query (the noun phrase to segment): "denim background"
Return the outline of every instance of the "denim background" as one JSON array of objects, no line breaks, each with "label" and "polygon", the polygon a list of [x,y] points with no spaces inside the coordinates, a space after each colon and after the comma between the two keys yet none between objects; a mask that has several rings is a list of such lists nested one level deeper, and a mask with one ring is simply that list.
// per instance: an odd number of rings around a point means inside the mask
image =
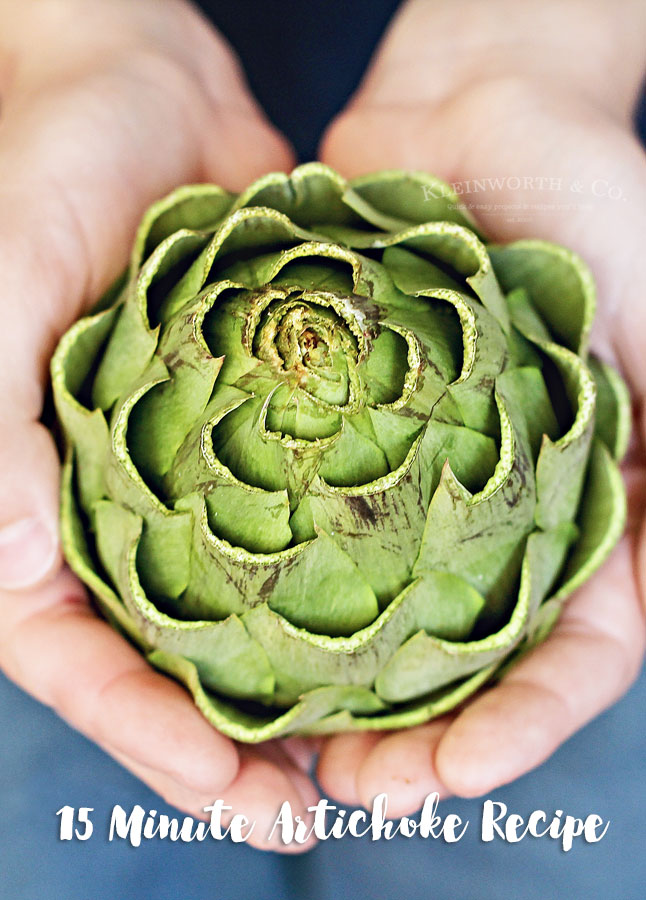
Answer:
[{"label": "denim background", "polygon": [[[118,803],[127,810],[138,803],[145,809],[178,815],[125,770],[55,716],[4,679],[0,679],[0,900],[243,900],[330,900],[346,896],[358,900],[562,900],[644,900],[646,879],[644,804],[646,797],[645,736],[646,672],[622,701],[572,738],[541,768],[490,795],[522,815],[539,808],[551,813],[557,808],[581,817],[594,812],[611,822],[605,837],[597,844],[577,843],[565,854],[557,841],[527,837],[518,844],[481,843],[478,832],[484,797],[468,801],[452,798],[439,805],[444,815],[452,811],[471,823],[459,844],[413,838],[373,842],[366,838],[327,839],[304,857],[279,856],[226,841],[183,844],[152,840],[134,848],[123,842],[106,841],[111,809]],[[87,842],[59,842],[57,812],[63,805],[93,807],[94,834]]]},{"label": "denim background", "polygon": [[[280,900],[305,897],[320,900],[346,895],[358,900],[404,897],[408,900],[470,898],[477,900],[553,900],[566,896],[575,900],[642,900],[646,894],[646,846],[643,807],[646,796],[645,738],[646,672],[621,702],[577,734],[539,769],[490,795],[521,815],[537,808],[583,816],[595,812],[611,823],[605,838],[596,845],[579,844],[565,854],[556,842],[528,837],[518,844],[483,844],[478,837],[483,800],[447,800],[440,809],[470,820],[470,827],[460,844],[397,838],[390,842],[359,839],[328,840],[304,857],[281,857],[225,841],[184,844],[150,841],[137,848],[106,841],[110,812],[116,803],[176,814],[131,775],[54,715],[0,676],[0,900],[131,900],[202,900],[206,898]],[[309,3],[240,0],[230,3],[201,4],[240,52],[253,88],[273,120],[292,141],[301,159],[313,159],[322,127],[350,96],[397,2],[378,0],[352,0],[350,12],[339,2]],[[87,842],[59,842],[56,811],[65,805],[94,807],[95,835]],[[646,102],[637,116],[643,136],[646,132]]]}]

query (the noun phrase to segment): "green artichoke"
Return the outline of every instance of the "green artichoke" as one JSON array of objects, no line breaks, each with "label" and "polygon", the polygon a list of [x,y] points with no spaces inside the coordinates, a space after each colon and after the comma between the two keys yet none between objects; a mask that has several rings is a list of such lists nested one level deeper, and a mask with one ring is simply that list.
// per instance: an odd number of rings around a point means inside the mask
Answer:
[{"label": "green artichoke", "polygon": [[421,723],[456,706],[548,633],[566,597],[600,565],[622,532],[626,501],[616,461],[626,448],[630,420],[626,389],[615,371],[586,355],[594,308],[594,287],[587,269],[573,253],[544,241],[525,240],[505,246],[486,245],[448,186],[427,175],[389,170],[347,182],[323,164],[307,164],[290,174],[269,174],[237,196],[211,184],[180,188],[148,210],[137,233],[130,269],[93,312],[65,334],[52,361],[54,396],[67,447],[62,484],[62,536],[69,564],[90,589],[104,615],[142,649],[152,664],[185,684],[208,721],[230,737],[253,743],[285,734],[397,728]]}]

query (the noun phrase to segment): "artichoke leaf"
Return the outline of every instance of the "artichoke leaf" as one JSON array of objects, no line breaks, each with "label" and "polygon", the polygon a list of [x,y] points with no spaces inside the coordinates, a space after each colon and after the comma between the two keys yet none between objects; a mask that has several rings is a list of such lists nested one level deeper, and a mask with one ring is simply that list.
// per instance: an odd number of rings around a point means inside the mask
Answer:
[{"label": "artichoke leaf", "polygon": [[[399,170],[386,170],[357,177],[350,181],[346,202],[360,213],[362,218],[383,231],[400,231],[408,227],[432,221],[452,221],[476,231],[474,222],[452,187],[438,178],[423,172],[406,172]],[[355,197],[360,197],[361,207],[357,203]]]},{"label": "artichoke leaf", "polygon": [[371,624],[347,637],[332,637],[327,634],[318,635],[299,628],[264,604],[256,606],[241,617],[249,632],[265,649],[276,677],[276,702],[285,705],[295,702],[300,694],[325,685],[350,683],[370,688],[384,664],[410,635],[423,628],[456,637],[469,634],[484,602],[482,597],[460,577],[439,572],[428,573],[408,586]]},{"label": "artichoke leaf", "polygon": [[232,207],[234,196],[219,186],[208,184],[195,184],[180,187],[152,205],[145,213],[136,234],[131,257],[130,274],[133,279],[150,253],[166,239],[181,230],[206,231],[215,229]]},{"label": "artichoke leaf", "polygon": [[536,494],[530,447],[523,421],[523,412],[511,394],[507,395],[504,378],[497,381],[496,400],[499,411],[502,436],[499,459],[491,477],[478,493],[472,494],[459,482],[448,461],[444,466],[440,482],[430,503],[418,558],[413,569],[414,576],[430,569],[450,571],[463,576],[488,598],[486,618],[495,623],[504,612],[504,599],[512,588],[518,572],[526,538],[533,528]]},{"label": "artichoke leaf", "polygon": [[[495,317],[483,306],[463,292],[441,285],[429,287],[439,280],[433,264],[400,247],[390,247],[389,251],[396,251],[396,267],[391,272],[398,290],[417,298],[429,298],[428,305],[439,300],[451,305],[459,318],[462,334],[462,364],[458,375],[450,380],[448,391],[460,410],[465,425],[491,434],[495,432],[497,416],[492,396],[493,381],[505,366],[508,355],[507,343],[502,329]],[[438,329],[436,313],[434,327],[426,334],[415,329],[416,336],[428,347],[427,358],[437,365],[436,356],[442,344],[438,344],[436,334],[442,338],[442,328]],[[448,352],[441,360],[442,370],[447,371],[446,357],[454,361],[457,355],[455,344],[447,334],[444,344]],[[409,308],[405,308],[391,314],[385,322],[396,321],[411,327]],[[387,268],[387,257],[384,253],[385,264]]]},{"label": "artichoke leaf", "polygon": [[[354,486],[337,486],[327,483],[320,477],[313,482],[309,497],[309,509],[317,527],[324,529],[361,569],[382,604],[394,598],[410,579],[410,573],[418,551],[419,538],[426,515],[425,496],[431,494],[425,480],[431,475],[424,470],[418,453],[421,440],[420,435],[414,442],[402,464],[395,471],[389,471],[384,457],[385,473],[371,482]],[[395,515],[398,526],[396,533],[391,527]]]},{"label": "artichoke leaf", "polygon": [[220,539],[210,529],[203,498],[196,493],[178,501],[177,508],[192,511],[194,533],[190,582],[179,603],[184,615],[193,617],[220,618],[229,612],[242,613],[267,600],[273,608],[301,627],[325,633],[350,634],[375,619],[378,613],[377,601],[369,585],[350,558],[321,530],[313,540],[271,554],[255,554]]},{"label": "artichoke leaf", "polygon": [[540,538],[545,542],[541,568],[544,583],[542,592],[543,596],[554,590],[553,594],[531,613],[527,633],[519,650],[503,665],[505,671],[549,635],[559,617],[564,601],[592,575],[603,563],[620,537],[625,525],[626,515],[626,501],[622,478],[616,463],[602,441],[598,438],[593,441],[582,504],[577,517],[578,527],[568,522],[558,526],[550,532],[538,532],[531,537],[530,542]]},{"label": "artichoke leaf", "polygon": [[537,504],[536,515],[536,524],[544,530],[548,530],[560,522],[574,519],[579,503],[585,470],[585,462],[588,456],[594,429],[596,386],[590,370],[582,358],[561,345],[544,339],[531,314],[528,297],[526,291],[516,290],[508,298],[513,319],[519,330],[548,356],[556,366],[562,378],[570,407],[573,411],[573,421],[568,430],[554,442],[546,433],[543,440],[536,467]]},{"label": "artichoke leaf", "polygon": [[[434,289],[456,284],[446,277],[429,262],[400,247],[389,247],[384,252],[381,266],[366,258],[361,256],[361,268],[354,288],[358,293],[367,292],[381,310],[379,324],[412,335],[423,350],[424,359],[442,387],[458,379],[462,366],[463,349],[462,328],[454,305],[444,299],[434,302],[432,295]],[[414,271],[418,266],[425,270],[427,281],[419,280],[414,276]],[[411,268],[413,275],[409,277]]]},{"label": "artichoke leaf", "polygon": [[149,363],[157,347],[160,331],[157,323],[159,310],[149,306],[149,294],[153,285],[162,279],[185,258],[189,258],[205,241],[201,234],[184,229],[170,236],[157,247],[145,263],[136,279],[131,282],[130,290],[125,292],[125,301],[120,309],[119,317],[102,356],[93,384],[93,401],[95,406],[107,411],[128,386],[141,375]]},{"label": "artichoke leaf", "polygon": [[626,522],[626,497],[620,470],[603,441],[595,439],[592,444],[591,455],[587,470],[585,490],[577,518],[580,536],[567,562],[561,583],[556,593],[557,598],[560,602],[587,580],[603,563],[621,536]]},{"label": "artichoke leaf", "polygon": [[143,524],[142,518],[111,501],[101,501],[96,505],[95,514],[98,555],[124,600],[125,605],[149,644],[159,650],[182,655],[196,665],[203,683],[212,689],[221,691],[231,696],[267,701],[271,699],[274,687],[274,679],[266,656],[258,644],[253,641],[237,616],[231,615],[220,621],[190,621],[175,619],[164,613],[150,601],[143,589],[138,574],[138,550]]},{"label": "artichoke leaf", "polygon": [[294,733],[301,733],[314,723],[324,719],[337,710],[346,708],[354,712],[367,715],[377,713],[384,708],[384,704],[374,693],[363,687],[352,685],[339,685],[323,687],[308,692],[288,710],[265,715],[249,713],[205,689],[201,681],[198,668],[190,661],[178,655],[162,651],[154,651],[148,655],[149,661],[158,668],[185,684],[203,715],[222,733],[233,739],[250,743],[258,743]]},{"label": "artichoke leaf", "polygon": [[631,399],[626,384],[612,367],[600,360],[590,357],[589,364],[596,386],[595,434],[603,441],[615,459],[620,462],[626,453],[629,441],[631,428]]},{"label": "artichoke leaf", "polygon": [[505,334],[509,333],[510,321],[505,298],[499,285],[486,248],[474,233],[461,225],[446,221],[424,223],[387,236],[379,244],[384,248],[400,246],[433,263],[434,267],[448,267],[451,278],[467,285],[498,324]]},{"label": "artichoke leaf", "polygon": [[530,618],[535,612],[549,587],[549,579],[555,576],[550,570],[555,550],[561,550],[561,560],[574,535],[563,528],[559,533],[547,535],[537,533],[530,536],[523,559],[517,600],[508,622],[499,630],[480,639],[469,641],[452,641],[443,639],[419,630],[403,644],[381,670],[375,682],[375,690],[380,697],[391,703],[409,699],[434,691],[481,670],[498,664],[515,648],[524,636]]},{"label": "artichoke leaf", "polygon": [[191,529],[190,515],[173,511],[164,504],[145,482],[133,461],[128,446],[128,425],[131,412],[141,397],[156,385],[168,379],[168,371],[159,357],[154,357],[148,368],[134,385],[131,393],[126,394],[114,408],[111,423],[111,439],[105,474],[107,497],[121,503],[142,517],[145,523],[138,552],[140,573],[147,590],[157,596],[177,597],[184,589],[188,581]]},{"label": "artichoke leaf", "polygon": [[344,194],[347,189],[347,182],[335,171],[318,162],[310,162],[299,167],[290,174],[279,172],[269,174],[258,179],[237,197],[234,208],[265,206],[277,210],[301,227],[315,230],[318,222],[350,224],[362,221],[344,201]]},{"label": "artichoke leaf", "polygon": [[76,469],[77,487],[82,508],[88,513],[94,502],[105,495],[105,464],[110,442],[108,426],[101,409],[90,410],[78,397],[85,384],[92,364],[104,343],[115,318],[116,310],[110,309],[93,316],[83,319],[70,329],[61,341],[52,361],[52,379],[55,386],[55,399],[57,412],[63,426],[67,445],[73,447],[77,463]]},{"label": "artichoke leaf", "polygon": [[524,239],[501,247],[489,245],[488,251],[495,271],[505,292],[510,292],[517,288],[523,288],[527,293],[531,302],[548,326],[551,334],[550,339],[564,344],[567,348],[581,356],[585,356],[596,305],[596,292],[591,273],[579,256],[565,248],[546,241]]},{"label": "artichoke leaf", "polygon": [[157,349],[157,355],[164,363],[169,378],[160,381],[144,394],[130,412],[128,424],[128,446],[135,465],[146,481],[158,488],[164,475],[168,472],[179,448],[188,434],[197,418],[201,417],[210,399],[223,362],[223,357],[213,357],[203,338],[201,324],[209,305],[201,298],[188,307],[167,326]]},{"label": "artichoke leaf", "polygon": [[382,263],[398,289],[406,295],[413,296],[429,295],[429,293],[438,288],[453,290],[461,293],[465,293],[465,285],[462,279],[453,278],[431,260],[404,247],[395,244],[385,247],[382,258]]},{"label": "artichoke leaf", "polygon": [[269,553],[284,549],[291,541],[289,498],[285,490],[268,491],[239,480],[219,459],[213,447],[212,432],[222,418],[248,400],[249,396],[235,388],[224,385],[216,390],[204,414],[196,423],[180,448],[164,481],[165,493],[177,502],[195,491],[205,496],[209,521],[216,535],[235,545],[242,546],[254,553]]},{"label": "artichoke leaf", "polygon": [[257,289],[267,285],[277,288],[298,288],[302,290],[314,290],[321,289],[338,291],[341,296],[346,295],[351,284],[356,282],[360,275],[362,260],[355,252],[336,244],[311,240],[307,232],[292,228],[293,241],[289,245],[273,251],[260,254],[250,260],[231,261],[218,273],[220,277],[240,282],[250,289]]},{"label": "artichoke leaf", "polygon": [[67,451],[61,478],[61,508],[60,512],[61,538],[66,550],[66,558],[72,570],[91,590],[100,610],[112,624],[142,650],[150,649],[134,620],[125,607],[121,598],[106,581],[103,573],[99,573],[89,548],[81,512],[78,506],[73,486],[76,473],[72,448]]},{"label": "artichoke leaf", "polygon": [[334,733],[371,730],[376,731],[410,728],[442,715],[457,707],[495,675],[500,664],[494,663],[470,676],[438,690],[420,699],[395,706],[387,705],[385,711],[370,715],[343,710],[324,717],[310,725],[299,729],[299,733],[310,735],[322,735]]}]

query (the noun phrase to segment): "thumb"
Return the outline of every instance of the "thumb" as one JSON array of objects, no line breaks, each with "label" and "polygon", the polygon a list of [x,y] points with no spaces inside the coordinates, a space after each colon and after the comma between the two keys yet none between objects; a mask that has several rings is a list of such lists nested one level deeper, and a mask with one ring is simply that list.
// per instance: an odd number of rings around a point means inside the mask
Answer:
[{"label": "thumb", "polygon": [[36,422],[16,422],[9,428],[5,428],[0,445],[0,493],[2,500],[0,507],[0,589],[18,589],[32,586],[58,570],[61,560],[58,538],[58,499],[59,467],[58,454],[51,436],[44,426]]}]

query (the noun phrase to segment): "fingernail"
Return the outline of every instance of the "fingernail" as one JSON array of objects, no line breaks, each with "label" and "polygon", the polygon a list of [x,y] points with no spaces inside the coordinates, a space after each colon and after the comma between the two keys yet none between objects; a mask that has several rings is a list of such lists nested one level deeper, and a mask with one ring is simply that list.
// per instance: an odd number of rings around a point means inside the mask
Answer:
[{"label": "fingernail", "polygon": [[39,582],[51,568],[57,553],[57,543],[49,528],[38,518],[28,517],[17,521],[0,529],[0,589],[14,589],[28,587]]}]

